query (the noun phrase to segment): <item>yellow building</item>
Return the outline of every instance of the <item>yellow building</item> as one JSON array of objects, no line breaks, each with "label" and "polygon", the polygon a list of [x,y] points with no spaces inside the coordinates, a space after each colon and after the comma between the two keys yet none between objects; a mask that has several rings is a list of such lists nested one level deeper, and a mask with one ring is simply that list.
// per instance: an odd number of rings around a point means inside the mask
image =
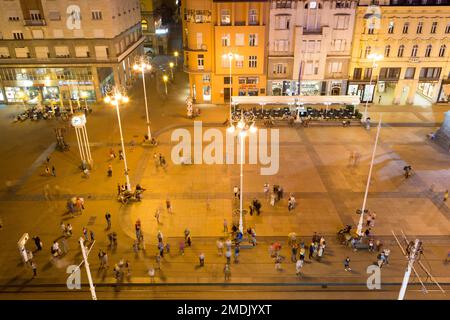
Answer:
[{"label": "yellow building", "polygon": [[266,52],[265,48],[269,11],[268,1],[264,0],[254,1],[200,0],[187,0],[182,3],[183,26],[184,69],[189,75],[190,93],[196,103],[227,103],[232,95],[266,95]]},{"label": "yellow building", "polygon": [[[450,8],[448,0],[382,0],[372,6],[368,0],[360,0],[357,12],[354,33],[351,64],[349,72],[349,78],[348,94],[359,95],[363,101],[367,100],[381,105],[397,104],[402,105],[406,104],[427,105],[436,102],[448,102],[450,93]],[[376,53],[378,60],[373,59]]]}]

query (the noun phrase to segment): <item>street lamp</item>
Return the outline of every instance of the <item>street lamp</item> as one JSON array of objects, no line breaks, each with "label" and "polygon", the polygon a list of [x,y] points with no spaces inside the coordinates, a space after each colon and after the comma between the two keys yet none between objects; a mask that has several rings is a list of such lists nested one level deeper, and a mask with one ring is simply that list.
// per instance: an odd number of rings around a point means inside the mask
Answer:
[{"label": "street lamp", "polygon": [[174,63],[172,62],[170,62],[169,65],[171,73],[171,79],[173,80],[174,77],[173,72]]},{"label": "street lamp", "polygon": [[129,178],[127,162],[122,130],[119,106],[120,103],[128,103],[129,99],[124,88],[121,86],[115,86],[106,88],[106,95],[104,99],[104,103],[110,104],[116,107],[117,117],[118,117],[119,129],[121,138],[121,142],[123,153],[124,162],[125,170],[125,174],[127,186],[127,190],[131,192],[131,186]]},{"label": "street lamp", "polygon": [[165,93],[167,96],[168,92],[167,85],[168,77],[167,75],[163,75],[163,81],[165,85]]},{"label": "street lamp", "polygon": [[145,77],[145,70],[151,70],[151,65],[149,59],[147,55],[143,55],[138,57],[133,67],[134,71],[139,71],[142,73],[142,77],[144,94],[145,107],[146,111],[147,131],[148,139],[151,140],[151,134],[149,116],[147,100],[146,88]]},{"label": "street lamp", "polygon": [[177,67],[178,65],[178,58],[179,54],[178,51],[175,51],[174,53],[176,64]]},{"label": "street lamp", "polygon": [[229,62],[229,70],[230,92],[229,111],[229,117],[231,122],[232,115],[231,106],[232,106],[231,97],[233,84],[232,81],[232,60],[234,59],[238,59],[239,57],[239,55],[238,54],[234,54],[231,52],[222,55],[223,58],[228,58]]},{"label": "street lamp", "polygon": [[88,107],[87,100],[88,96],[87,92],[83,91],[82,91],[80,95],[81,98],[84,99],[85,105],[85,110],[88,111]]},{"label": "street lamp", "polygon": [[246,113],[244,114],[241,110],[241,115],[237,115],[230,121],[230,125],[227,129],[228,132],[237,134],[240,138],[240,207],[239,211],[240,215],[239,222],[239,229],[242,234],[243,232],[243,164],[245,160],[244,155],[245,137],[247,136],[247,132],[256,133],[257,129],[255,122],[255,117],[253,113]]},{"label": "street lamp", "polygon": [[[367,56],[368,59],[372,60],[372,68],[369,85],[369,91],[370,89],[372,84],[374,69],[377,67],[376,62],[381,60],[385,57],[383,55],[375,53],[372,53]],[[368,115],[367,111],[368,105],[368,98],[366,98],[364,114],[362,121],[364,121],[366,120]],[[375,88],[374,88],[372,93],[372,97],[375,92]],[[365,89],[364,92],[365,94]]]}]

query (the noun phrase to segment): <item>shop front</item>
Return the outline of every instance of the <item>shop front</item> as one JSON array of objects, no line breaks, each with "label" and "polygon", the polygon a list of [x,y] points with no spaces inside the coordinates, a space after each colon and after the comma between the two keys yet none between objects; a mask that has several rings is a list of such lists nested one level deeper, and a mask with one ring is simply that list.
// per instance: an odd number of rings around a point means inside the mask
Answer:
[{"label": "shop front", "polygon": [[326,82],[321,81],[305,80],[301,80],[300,83],[300,95],[306,96],[310,96],[325,95],[326,91]]},{"label": "shop front", "polygon": [[379,80],[377,84],[376,91],[377,91],[377,95],[375,98],[375,102],[378,104],[393,104],[394,102],[395,96],[395,92],[397,85],[397,81],[383,81]]},{"label": "shop front", "polygon": [[433,99],[437,91],[438,90],[439,90],[437,82],[419,82],[418,86],[417,87],[417,93],[428,101],[433,102]]},{"label": "shop front", "polygon": [[450,80],[443,80],[442,83],[439,94],[437,102],[440,103],[450,103]]},{"label": "shop front", "polygon": [[361,102],[373,102],[375,90],[375,83],[370,84],[368,83],[354,82],[350,82],[348,86],[347,93],[349,95],[359,96]]},{"label": "shop front", "polygon": [[259,94],[259,78],[257,77],[239,77],[238,80],[239,87],[238,88],[238,95],[241,96],[258,96]]},{"label": "shop front", "polygon": [[270,80],[272,81],[268,81],[268,86],[270,94],[274,96],[289,96],[298,95],[298,81],[288,80]]}]

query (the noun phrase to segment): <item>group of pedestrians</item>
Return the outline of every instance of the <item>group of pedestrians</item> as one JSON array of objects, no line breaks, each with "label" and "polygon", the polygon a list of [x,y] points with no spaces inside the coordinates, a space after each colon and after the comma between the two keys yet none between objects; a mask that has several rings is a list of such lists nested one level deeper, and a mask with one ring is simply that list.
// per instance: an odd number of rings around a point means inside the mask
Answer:
[{"label": "group of pedestrians", "polygon": [[54,165],[51,165],[51,170],[50,167],[50,158],[51,157],[47,156],[45,164],[45,168],[44,172],[45,176],[51,176],[56,177],[56,169]]},{"label": "group of pedestrians", "polygon": [[165,171],[167,167],[167,162],[164,156],[160,153],[154,153],[153,158],[154,158],[155,168],[158,169],[160,167],[162,167]]}]

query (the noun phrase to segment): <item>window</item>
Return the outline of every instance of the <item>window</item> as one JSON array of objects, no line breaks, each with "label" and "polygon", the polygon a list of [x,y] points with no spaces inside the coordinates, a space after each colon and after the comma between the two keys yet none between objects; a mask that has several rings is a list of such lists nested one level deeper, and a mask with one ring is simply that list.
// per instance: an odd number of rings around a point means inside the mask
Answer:
[{"label": "window", "polygon": [[332,41],[332,51],[344,51],[346,48],[346,40],[338,39],[336,39]]},{"label": "window", "polygon": [[245,44],[245,39],[243,38],[245,38],[243,33],[236,33],[235,38],[235,45],[238,46],[244,46]]},{"label": "window", "polygon": [[227,77],[224,77],[224,79],[223,83],[226,84],[231,84],[232,82],[232,77],[231,79],[228,75]]},{"label": "window", "polygon": [[235,56],[235,64],[237,68],[242,68],[244,63],[244,58],[245,57],[239,55]]},{"label": "window", "polygon": [[408,32],[409,27],[409,23],[407,22],[405,22],[403,26],[403,34],[407,34]]},{"label": "window", "polygon": [[274,50],[278,52],[284,52],[289,50],[289,41],[287,40],[275,40],[274,45]]},{"label": "window", "polygon": [[208,83],[210,82],[210,75],[208,74],[204,74],[202,77],[202,81]]},{"label": "window", "polygon": [[433,22],[432,24],[431,31],[429,31],[433,34],[436,33],[437,26],[437,22]]},{"label": "window", "polygon": [[371,46],[367,46],[365,49],[364,57],[366,58],[370,55],[371,51]]},{"label": "window", "polygon": [[257,66],[257,56],[249,56],[249,68],[256,68]]},{"label": "window", "polygon": [[445,56],[446,46],[447,45],[441,45],[439,52],[439,57],[443,57]]},{"label": "window", "polygon": [[338,73],[342,72],[342,62],[331,62],[329,65],[329,73]]},{"label": "window", "polygon": [[33,39],[43,39],[44,37],[44,35],[43,30],[39,29],[33,29],[31,30]]},{"label": "window", "polygon": [[21,19],[17,16],[9,16],[8,20],[11,21],[18,21]]},{"label": "window", "polygon": [[289,29],[290,21],[290,15],[276,15],[275,18],[275,29]]},{"label": "window", "polygon": [[448,23],[446,27],[445,32],[446,34],[450,33],[450,23]]},{"label": "window", "polygon": [[418,22],[416,33],[419,34],[421,34],[422,33],[423,23],[424,22]]},{"label": "window", "polygon": [[143,19],[141,21],[141,25],[142,31],[147,31],[148,29],[148,24],[147,20]]},{"label": "window", "polygon": [[258,44],[257,38],[257,34],[250,34],[249,37],[249,46],[257,46]]},{"label": "window", "polygon": [[373,69],[371,68],[365,68],[364,75],[364,79],[369,79],[371,78]]},{"label": "window", "polygon": [[258,24],[258,20],[257,11],[256,9],[250,9],[249,12],[249,24],[252,25]]},{"label": "window", "polygon": [[403,78],[408,79],[414,79],[415,71],[416,68],[414,67],[408,67],[405,72],[405,77]]},{"label": "window", "polygon": [[197,57],[197,63],[198,69],[204,69],[204,56],[203,54],[199,54]]},{"label": "window", "polygon": [[276,8],[291,8],[292,2],[292,0],[276,0]]},{"label": "window", "polygon": [[353,72],[353,79],[356,80],[360,80],[362,75],[362,68],[355,68]]},{"label": "window", "polygon": [[39,10],[29,10],[29,12],[31,20],[38,21],[38,20],[42,20],[42,17]]},{"label": "window", "polygon": [[221,24],[224,25],[229,25],[231,22],[230,14],[230,10],[226,9],[222,9],[221,12]]},{"label": "window", "polygon": [[416,57],[417,55],[418,49],[418,45],[414,45],[411,52],[411,57]]},{"label": "window", "polygon": [[374,34],[374,25],[371,23],[368,28],[368,34]]},{"label": "window", "polygon": [[9,48],[7,47],[0,47],[0,58],[10,58]]},{"label": "window", "polygon": [[222,35],[222,46],[225,47],[230,46],[230,34],[224,34],[226,35]]},{"label": "window", "polygon": [[197,32],[196,35],[196,39],[197,49],[202,49],[203,41],[203,33],[199,32]]},{"label": "window", "polygon": [[46,59],[50,57],[48,47],[35,47],[36,58],[41,59]]},{"label": "window", "polygon": [[432,49],[432,45],[430,44],[431,45],[427,45],[425,52],[425,57],[430,57]]},{"label": "window", "polygon": [[404,51],[405,46],[404,45],[400,45],[398,51],[397,56],[399,57],[403,57]]},{"label": "window", "polygon": [[287,65],[284,63],[276,63],[275,65],[274,63],[274,68],[273,73],[276,74],[286,74],[287,69]]},{"label": "window", "polygon": [[390,34],[394,33],[394,22],[392,21],[390,21],[388,27],[388,33]]},{"label": "window", "polygon": [[436,68],[421,68],[419,76],[419,78],[426,79],[437,79],[440,77],[441,69],[443,68],[434,67]]},{"label": "window", "polygon": [[381,68],[380,70],[379,77],[380,79],[385,80],[398,80],[400,75],[401,69],[402,68]]},{"label": "window", "polygon": [[70,49],[66,46],[55,46],[54,49],[55,49],[55,53],[57,58],[65,58],[70,57],[69,50]]},{"label": "window", "polygon": [[389,57],[390,53],[391,47],[392,46],[389,45],[385,46],[384,56],[387,57]]},{"label": "window", "polygon": [[336,16],[335,14],[335,23],[334,28],[336,29],[345,30],[343,29],[348,29],[349,25],[350,16],[348,15],[337,14]]},{"label": "window", "polygon": [[13,32],[13,38],[17,40],[21,40],[24,39],[23,33],[21,32]]},{"label": "window", "polygon": [[230,61],[227,55],[223,55],[221,61],[222,68],[229,68],[230,66]]},{"label": "window", "polygon": [[30,58],[30,55],[28,47],[16,47],[15,49],[15,53],[17,58]]},{"label": "window", "polygon": [[60,21],[61,19],[61,17],[60,12],[56,11],[49,11],[49,12],[48,16],[49,20],[54,21]]},{"label": "window", "polygon": [[93,11],[91,11],[92,20],[102,20],[102,12],[97,10]]}]

